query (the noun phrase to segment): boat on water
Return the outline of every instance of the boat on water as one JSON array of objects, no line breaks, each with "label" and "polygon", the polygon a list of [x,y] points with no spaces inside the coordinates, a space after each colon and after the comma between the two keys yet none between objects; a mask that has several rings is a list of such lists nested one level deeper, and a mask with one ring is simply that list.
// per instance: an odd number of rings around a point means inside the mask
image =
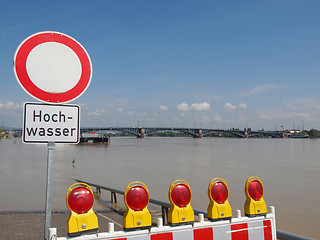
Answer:
[{"label": "boat on water", "polygon": [[304,131],[293,129],[294,130],[289,130],[285,132],[285,135],[289,138],[309,138],[309,135]]},{"label": "boat on water", "polygon": [[309,135],[305,134],[306,135],[290,135],[289,138],[309,138]]},{"label": "boat on water", "polygon": [[82,133],[80,139],[80,143],[88,143],[86,144],[100,143],[109,144],[110,142],[110,137],[101,134],[91,133]]}]

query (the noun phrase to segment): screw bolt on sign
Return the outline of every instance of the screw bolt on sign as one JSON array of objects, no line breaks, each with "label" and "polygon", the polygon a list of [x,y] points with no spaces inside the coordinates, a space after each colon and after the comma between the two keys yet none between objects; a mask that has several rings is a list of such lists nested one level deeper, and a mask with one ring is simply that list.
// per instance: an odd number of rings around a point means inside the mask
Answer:
[{"label": "screw bolt on sign", "polygon": [[90,58],[86,50],[81,44],[71,37],[62,33],[49,31],[51,32],[40,32],[32,35],[25,39],[18,47],[14,56],[14,70],[16,78],[23,89],[34,98],[40,101],[48,103],[66,103],[74,100],[84,93],[91,81],[92,71],[92,66]]}]

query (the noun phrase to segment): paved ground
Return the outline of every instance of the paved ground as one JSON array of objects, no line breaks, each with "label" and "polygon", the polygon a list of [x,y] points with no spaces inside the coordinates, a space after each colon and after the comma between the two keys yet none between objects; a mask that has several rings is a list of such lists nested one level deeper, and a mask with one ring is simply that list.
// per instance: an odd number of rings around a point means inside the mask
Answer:
[{"label": "paved ground", "polygon": [[[31,240],[40,239],[44,239],[45,212],[0,212],[0,240],[24,240],[26,239]],[[108,223],[113,221],[114,225],[115,231],[119,231],[123,230],[122,225],[122,220],[124,211],[120,209],[116,210],[109,209],[101,211],[95,212],[98,218],[99,228],[99,232],[106,232],[108,229]],[[67,236],[67,221],[69,216],[69,212],[53,212],[52,214],[51,227],[57,228],[58,237],[63,237]],[[159,218],[161,214],[161,210],[150,210],[154,224],[158,216]]]},{"label": "paved ground", "polygon": [[[9,212],[5,213],[0,213],[0,240],[5,240],[44,239],[44,231],[45,213],[36,212],[28,213],[18,213]],[[116,212],[109,210],[111,211],[95,212],[98,218],[99,226],[99,231],[102,232],[107,231],[107,227],[109,222],[114,222],[115,230],[122,230],[122,215]],[[54,212],[56,213],[52,213],[52,221],[51,226],[57,228],[57,233],[59,237],[67,236],[66,226],[69,215],[69,213],[58,213]]]}]

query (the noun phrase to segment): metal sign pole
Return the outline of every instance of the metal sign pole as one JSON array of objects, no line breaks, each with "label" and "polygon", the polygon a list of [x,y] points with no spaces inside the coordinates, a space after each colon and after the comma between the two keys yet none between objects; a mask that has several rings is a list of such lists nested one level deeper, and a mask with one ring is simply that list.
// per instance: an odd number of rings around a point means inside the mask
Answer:
[{"label": "metal sign pole", "polygon": [[[71,37],[63,33],[46,31],[34,34],[25,39],[19,46],[16,51],[14,57],[14,73],[22,89],[34,98],[47,104],[24,104],[24,119],[23,142],[42,143],[47,143],[48,148],[47,163],[46,204],[45,231],[44,239],[49,239],[49,229],[51,226],[52,190],[53,154],[55,147],[55,143],[79,143],[80,107],[76,106],[71,107],[60,104],[74,100],[83,94],[89,86],[92,76],[92,64],[88,54],[81,44]],[[64,80],[69,78],[74,87],[70,91],[68,88],[69,84]],[[80,78],[72,71],[77,68],[82,74]],[[35,52],[34,57],[29,57],[31,52]],[[50,74],[43,75],[44,70]],[[51,103],[53,105],[48,107],[47,103]],[[73,67],[66,68],[66,64]],[[39,67],[42,62],[46,63]],[[45,47],[38,48],[40,45]],[[29,75],[30,71],[34,74]],[[51,85],[54,81],[55,86]],[[52,64],[52,62],[60,64]],[[53,131],[56,133],[54,136]]]},{"label": "metal sign pole", "polygon": [[48,146],[47,165],[47,173],[46,192],[46,202],[45,209],[46,207],[45,216],[45,232],[44,239],[48,239],[49,235],[49,229],[51,226],[51,219],[52,199],[52,187],[53,159],[53,155],[55,147],[55,143],[53,142],[49,142],[47,146]]}]

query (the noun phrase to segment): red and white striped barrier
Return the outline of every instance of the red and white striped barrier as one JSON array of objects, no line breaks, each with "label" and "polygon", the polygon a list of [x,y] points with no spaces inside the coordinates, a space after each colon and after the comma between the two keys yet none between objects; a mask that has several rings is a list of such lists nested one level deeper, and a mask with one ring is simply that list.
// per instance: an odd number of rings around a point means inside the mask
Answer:
[{"label": "red and white striped barrier", "polygon": [[276,233],[275,214],[274,207],[270,207],[270,213],[265,216],[257,217],[241,217],[241,212],[237,209],[237,217],[230,220],[216,222],[204,221],[204,218],[202,214],[199,215],[199,221],[188,225],[174,226],[163,226],[161,217],[158,220],[158,227],[153,227],[148,230],[126,231],[114,231],[114,224],[109,222],[109,231],[107,232],[87,235],[71,238],[57,237],[56,228],[51,228],[49,232],[50,236],[49,240],[64,240],[68,239],[79,240],[94,240],[98,239],[111,240],[276,240]]},{"label": "red and white striped barrier", "polygon": [[[271,220],[261,220],[258,221],[246,223],[230,224],[218,226],[218,225],[196,228],[196,227],[188,229],[177,231],[168,232],[162,233],[150,233],[150,240],[217,240],[221,239],[226,240],[248,240],[257,239],[272,240],[272,233]],[[129,240],[130,238],[126,238]]]}]

